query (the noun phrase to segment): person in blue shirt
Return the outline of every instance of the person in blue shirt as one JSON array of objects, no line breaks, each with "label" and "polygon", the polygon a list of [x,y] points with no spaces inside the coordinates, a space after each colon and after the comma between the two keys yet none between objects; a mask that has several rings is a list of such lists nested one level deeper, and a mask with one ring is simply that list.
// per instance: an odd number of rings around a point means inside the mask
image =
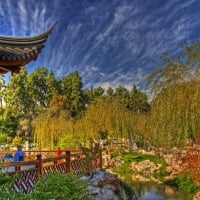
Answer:
[{"label": "person in blue shirt", "polygon": [[17,150],[13,158],[13,162],[17,162],[25,160],[24,159],[25,154],[24,153],[22,150],[22,149],[21,145],[18,145],[17,148]]}]

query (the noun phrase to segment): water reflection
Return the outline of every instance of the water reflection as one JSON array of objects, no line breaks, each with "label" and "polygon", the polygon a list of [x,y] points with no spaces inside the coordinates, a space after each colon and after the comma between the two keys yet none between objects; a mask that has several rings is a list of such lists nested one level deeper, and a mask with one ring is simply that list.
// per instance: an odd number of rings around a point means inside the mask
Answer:
[{"label": "water reflection", "polygon": [[[137,198],[134,199],[137,200],[178,200],[177,195],[175,191],[173,193],[173,188],[169,188],[169,186],[162,185],[158,184],[148,183],[143,183],[139,182],[141,183],[133,183],[135,184],[131,186],[136,193]],[[169,192],[170,190],[170,194]]]},{"label": "water reflection", "polygon": [[177,198],[170,196],[172,197],[167,197],[166,195],[161,193],[161,191],[159,191],[159,190],[155,188],[151,188],[151,189],[144,191],[143,192],[138,199],[139,200],[177,200]]}]

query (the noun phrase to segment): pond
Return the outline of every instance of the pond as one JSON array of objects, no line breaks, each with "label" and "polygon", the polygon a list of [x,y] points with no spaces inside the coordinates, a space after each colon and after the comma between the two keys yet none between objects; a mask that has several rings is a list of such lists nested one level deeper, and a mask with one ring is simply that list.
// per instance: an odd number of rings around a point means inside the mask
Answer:
[{"label": "pond", "polygon": [[169,186],[168,186],[161,184],[157,184],[149,182],[150,183],[140,183],[142,182],[135,183],[135,182],[131,184],[131,189],[136,193],[133,196],[132,200],[188,200],[192,199],[192,196],[190,194],[186,194],[178,193],[172,188]]}]

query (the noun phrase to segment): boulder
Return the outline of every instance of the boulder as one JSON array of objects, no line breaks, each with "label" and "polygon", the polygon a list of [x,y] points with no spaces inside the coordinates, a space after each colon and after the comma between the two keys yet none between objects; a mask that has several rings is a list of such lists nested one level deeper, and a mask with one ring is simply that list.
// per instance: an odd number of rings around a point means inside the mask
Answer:
[{"label": "boulder", "polygon": [[117,176],[102,169],[98,169],[89,176],[87,177],[83,177],[80,179],[87,181],[87,188],[89,192],[89,193],[92,197],[93,200],[128,200],[128,198],[124,191],[121,187],[120,185],[120,181],[117,177]]},{"label": "boulder", "polygon": [[165,194],[168,196],[172,196],[176,194],[176,192],[175,188],[169,186],[165,186]]}]

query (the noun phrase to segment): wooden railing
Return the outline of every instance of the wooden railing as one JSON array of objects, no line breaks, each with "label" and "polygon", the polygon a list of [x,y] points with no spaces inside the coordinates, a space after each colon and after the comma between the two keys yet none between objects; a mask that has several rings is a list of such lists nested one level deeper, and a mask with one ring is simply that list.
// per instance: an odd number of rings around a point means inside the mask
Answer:
[{"label": "wooden railing", "polygon": [[17,162],[13,162],[5,163],[1,164],[1,169],[3,173],[7,173],[11,175],[16,175],[14,183],[10,186],[11,190],[15,190],[17,191],[21,190],[25,193],[29,193],[34,187],[35,182],[37,181],[40,176],[47,175],[51,173],[57,172],[62,173],[71,173],[75,175],[80,175],[92,172],[98,168],[101,168],[102,166],[101,152],[92,160],[88,160],[86,156],[82,154],[81,150],[69,150],[64,153],[64,155],[44,158],[42,158],[42,150],[35,160],[30,160]]}]

